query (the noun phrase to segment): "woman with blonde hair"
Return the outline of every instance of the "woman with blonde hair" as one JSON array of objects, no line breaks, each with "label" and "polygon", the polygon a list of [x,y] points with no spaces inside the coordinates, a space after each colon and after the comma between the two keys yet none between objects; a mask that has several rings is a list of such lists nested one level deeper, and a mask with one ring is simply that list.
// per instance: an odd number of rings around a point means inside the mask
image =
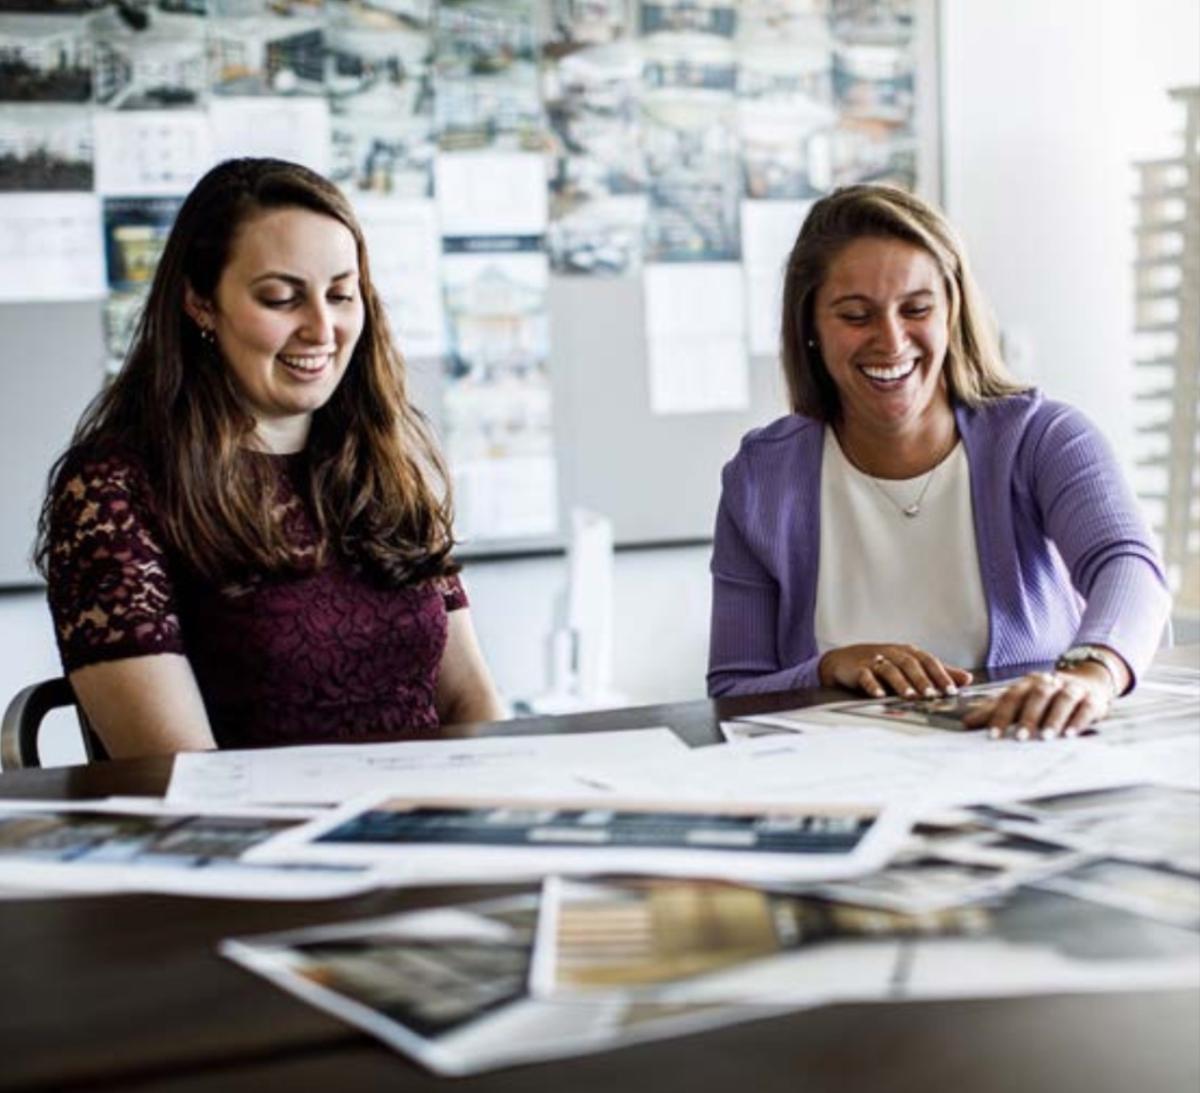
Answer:
[{"label": "woman with blonde hair", "polygon": [[843,188],[816,202],[803,224],[788,262],[783,294],[782,361],[793,413],[749,434],[725,470],[712,561],[714,599],[708,682],[712,695],[756,693],[826,684],[913,698],[954,694],[972,678],[969,668],[1056,662],[1054,672],[1032,671],[968,712],[966,723],[1023,739],[1077,733],[1104,716],[1113,697],[1130,690],[1159,643],[1170,606],[1162,566],[1110,449],[1084,415],[1013,380],[1005,368],[960,241],[937,209],[893,187],[863,185]]},{"label": "woman with blonde hair", "polygon": [[496,719],[502,711],[475,637],[452,551],[451,509],[442,464],[421,415],[407,400],[404,368],[372,285],[363,234],[346,199],[335,186],[302,166],[268,158],[223,162],[202,178],[178,210],[123,369],[84,415],[68,450],[55,467],[41,520],[38,551],[65,671],[108,753],[125,757],[200,749],[391,737],[449,722]]}]

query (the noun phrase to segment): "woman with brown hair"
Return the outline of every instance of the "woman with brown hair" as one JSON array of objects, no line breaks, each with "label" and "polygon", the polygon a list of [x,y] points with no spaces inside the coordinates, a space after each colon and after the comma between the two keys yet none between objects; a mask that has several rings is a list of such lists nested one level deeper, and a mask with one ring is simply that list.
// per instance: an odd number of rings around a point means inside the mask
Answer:
[{"label": "woman with brown hair", "polygon": [[1162,566],[1108,445],[1082,414],[1017,383],[1008,375],[957,236],[936,209],[902,190],[883,186],[853,186],[819,200],[807,215],[789,259],[783,292],[782,359],[793,413],[748,435],[725,471],[712,560],[714,598],[708,688],[714,696],[840,684],[876,697],[952,695],[972,678],[969,668],[1057,662],[1054,672],[1032,671],[967,714],[966,723],[1023,739],[1075,734],[1105,715],[1112,698],[1130,689],[1158,645],[1170,607]]},{"label": "woman with brown hair", "polygon": [[64,668],[93,726],[114,757],[190,750],[389,737],[452,722],[496,719],[502,711],[476,640],[455,563],[446,473],[422,417],[406,398],[404,367],[373,289],[362,232],[346,199],[334,186],[304,167],[271,159],[240,159],[214,167],[184,200],[166,244],[124,367],[84,415],[68,450],[56,465],[41,520],[38,548]]}]

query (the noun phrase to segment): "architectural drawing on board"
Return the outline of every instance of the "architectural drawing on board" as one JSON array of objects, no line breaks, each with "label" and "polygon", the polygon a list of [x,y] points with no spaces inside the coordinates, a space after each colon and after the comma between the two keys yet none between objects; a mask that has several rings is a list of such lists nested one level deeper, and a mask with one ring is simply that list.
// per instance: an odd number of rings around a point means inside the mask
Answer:
[{"label": "architectural drawing on board", "polygon": [[253,17],[209,19],[210,77],[213,93],[226,95],[324,95],[325,51],[322,19],[309,17],[259,16]]},{"label": "architectural drawing on board", "polygon": [[56,104],[37,105],[7,105],[0,116],[0,191],[90,191],[94,182],[94,153],[90,116],[73,106]]},{"label": "architectural drawing on board", "polygon": [[914,123],[916,84],[913,0],[832,0],[830,20],[835,42],[833,61],[833,91],[840,119],[832,134],[832,180],[835,185],[857,182],[888,182],[912,190],[917,182],[917,147]]},{"label": "architectural drawing on board", "polygon": [[326,27],[326,60],[325,83],[331,106],[332,179],[351,191],[422,199],[432,195],[432,163],[435,147],[433,128],[432,33],[427,13],[397,12],[375,6],[341,3],[331,9]]},{"label": "architectural drawing on board", "polygon": [[1199,85],[1170,92],[1184,110],[1183,147],[1177,156],[1137,164],[1139,222],[1136,229],[1135,293],[1139,419],[1139,490],[1160,537],[1178,613],[1200,619],[1200,89]]},{"label": "architectural drawing on board", "polygon": [[204,100],[208,84],[208,66],[203,22],[187,15],[155,12],[146,29],[134,31],[113,12],[105,12],[93,22],[91,28],[95,43],[94,87],[96,102],[113,109],[138,110],[194,108]]},{"label": "architectural drawing on board", "polygon": [[[618,274],[636,271],[640,263],[645,219],[647,178],[641,141],[637,87],[643,65],[635,42],[623,37],[623,4],[604,6],[604,13],[580,13],[578,25],[560,11],[555,37],[544,43],[543,91],[554,158],[550,184],[550,227],[547,240],[553,269],[567,273]],[[574,10],[584,5],[557,5]]]},{"label": "architectural drawing on board", "polygon": [[61,102],[88,103],[92,95],[92,50],[84,21],[70,16],[0,15],[0,102]]},{"label": "architectural drawing on board", "polygon": [[537,73],[537,41],[532,0],[443,0],[436,9],[434,62],[436,126],[442,151],[482,150],[515,151],[540,151],[544,140],[544,120]]}]

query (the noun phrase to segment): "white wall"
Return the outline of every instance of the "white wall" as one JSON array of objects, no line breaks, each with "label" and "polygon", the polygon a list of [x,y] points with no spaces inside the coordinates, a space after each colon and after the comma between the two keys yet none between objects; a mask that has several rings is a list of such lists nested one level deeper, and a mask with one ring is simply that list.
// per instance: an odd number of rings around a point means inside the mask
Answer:
[{"label": "white wall", "polygon": [[1166,98],[1167,88],[1200,82],[1200,5],[1194,0],[943,0],[944,205],[966,240],[975,271],[1021,359],[1012,363],[1050,394],[1078,405],[1097,422],[1129,465],[1133,446],[1133,289],[1134,159],[1175,153],[1181,114]]}]

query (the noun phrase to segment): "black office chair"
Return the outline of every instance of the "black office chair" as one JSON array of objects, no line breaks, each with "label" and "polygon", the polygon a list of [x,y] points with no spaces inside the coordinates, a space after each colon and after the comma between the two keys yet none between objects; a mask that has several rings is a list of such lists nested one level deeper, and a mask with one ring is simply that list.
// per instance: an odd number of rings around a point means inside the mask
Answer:
[{"label": "black office chair", "polygon": [[103,745],[93,730],[77,700],[67,678],[55,678],[30,685],[17,693],[6,708],[0,730],[0,769],[7,770],[41,767],[37,740],[45,714],[54,709],[74,706],[78,718],[85,752],[88,762],[110,758]]}]

